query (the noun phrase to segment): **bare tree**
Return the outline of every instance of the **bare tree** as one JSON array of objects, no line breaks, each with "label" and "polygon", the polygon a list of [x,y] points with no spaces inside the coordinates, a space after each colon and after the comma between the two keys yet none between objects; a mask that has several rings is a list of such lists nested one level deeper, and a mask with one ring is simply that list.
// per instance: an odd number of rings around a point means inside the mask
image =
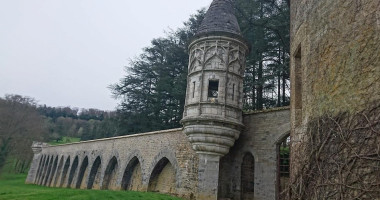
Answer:
[{"label": "bare tree", "polygon": [[47,133],[43,117],[39,115],[36,109],[36,102],[33,98],[20,96],[21,95],[6,95],[4,99],[0,98],[0,171],[10,156],[16,161],[16,170],[23,171],[27,168],[28,163],[32,157],[32,153],[30,147],[33,140],[38,140],[43,141]]}]

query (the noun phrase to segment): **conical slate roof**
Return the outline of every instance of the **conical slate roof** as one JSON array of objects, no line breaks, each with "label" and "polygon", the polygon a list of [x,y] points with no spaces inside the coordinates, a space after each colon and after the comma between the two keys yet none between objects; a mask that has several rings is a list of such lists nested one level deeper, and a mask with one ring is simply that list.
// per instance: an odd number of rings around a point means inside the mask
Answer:
[{"label": "conical slate roof", "polygon": [[204,19],[201,24],[196,35],[201,35],[213,33],[217,32],[221,33],[222,32],[232,34],[241,35],[240,27],[239,27],[236,16],[234,15],[233,4],[233,0],[214,0],[211,5],[206,14]]}]

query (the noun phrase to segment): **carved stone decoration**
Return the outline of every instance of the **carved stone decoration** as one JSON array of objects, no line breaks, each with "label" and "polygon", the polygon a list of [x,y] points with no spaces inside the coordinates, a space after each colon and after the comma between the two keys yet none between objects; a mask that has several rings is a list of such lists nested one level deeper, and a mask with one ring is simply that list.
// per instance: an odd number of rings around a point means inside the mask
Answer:
[{"label": "carved stone decoration", "polygon": [[[200,154],[210,154],[222,156],[228,153],[230,148],[238,138],[241,130],[244,127],[242,121],[242,105],[241,101],[242,93],[243,76],[245,67],[245,57],[249,47],[241,39],[237,38],[218,36],[209,36],[193,41],[189,47],[190,53],[189,62],[188,88],[186,98],[184,117],[181,122],[184,126],[184,131],[192,145],[193,149]],[[215,96],[210,97],[210,90],[212,90],[212,84],[217,84],[217,91],[212,91]]]}]

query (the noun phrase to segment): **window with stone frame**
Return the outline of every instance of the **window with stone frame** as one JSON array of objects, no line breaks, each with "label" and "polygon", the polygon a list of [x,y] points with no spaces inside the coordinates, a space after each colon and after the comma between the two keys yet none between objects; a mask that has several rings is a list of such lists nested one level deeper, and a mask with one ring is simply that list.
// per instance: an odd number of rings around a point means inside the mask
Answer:
[{"label": "window with stone frame", "polygon": [[208,93],[208,99],[211,100],[215,100],[219,97],[218,96],[219,80],[209,80]]},{"label": "window with stone frame", "polygon": [[250,153],[246,153],[243,157],[243,161],[241,167],[241,199],[244,200],[250,200],[254,199],[255,173],[255,160],[252,154]]}]

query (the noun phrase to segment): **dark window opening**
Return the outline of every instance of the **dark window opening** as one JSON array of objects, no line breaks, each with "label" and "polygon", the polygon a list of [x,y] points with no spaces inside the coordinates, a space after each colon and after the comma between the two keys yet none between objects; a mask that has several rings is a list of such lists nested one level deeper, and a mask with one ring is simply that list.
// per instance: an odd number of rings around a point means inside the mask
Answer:
[{"label": "dark window opening", "polygon": [[208,95],[209,98],[218,98],[218,92],[219,80],[209,80]]},{"label": "dark window opening", "polygon": [[254,189],[255,181],[254,183],[255,175],[255,161],[254,157],[250,153],[246,153],[243,158],[243,161],[241,167],[241,199],[244,200],[250,200],[254,199]]},{"label": "dark window opening", "polygon": [[278,145],[278,184],[279,198],[277,199],[285,199],[286,193],[286,188],[288,187],[290,174],[290,137],[289,135],[283,139]]},{"label": "dark window opening", "polygon": [[290,161],[289,157],[290,153],[290,137],[287,137],[280,145],[279,166],[280,177],[289,177],[289,167]]},{"label": "dark window opening", "polygon": [[302,90],[303,71],[301,57],[301,47],[299,47],[296,54],[295,55],[294,59],[295,63],[295,83],[294,87],[295,97],[294,104],[295,112],[295,116],[296,126],[300,125],[302,121],[302,94],[303,88]]},{"label": "dark window opening", "polygon": [[232,95],[232,100],[234,100],[235,92],[235,84],[233,84]]},{"label": "dark window opening", "polygon": [[195,96],[195,80],[193,83],[193,87],[192,98],[196,97]]}]

